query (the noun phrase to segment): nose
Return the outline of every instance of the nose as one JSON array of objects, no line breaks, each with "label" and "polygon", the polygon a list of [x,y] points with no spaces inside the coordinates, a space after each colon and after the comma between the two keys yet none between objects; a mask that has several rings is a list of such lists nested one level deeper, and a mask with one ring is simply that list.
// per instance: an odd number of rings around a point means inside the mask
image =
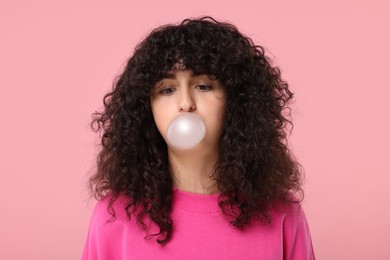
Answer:
[{"label": "nose", "polygon": [[182,92],[179,96],[178,106],[180,112],[191,112],[195,110],[196,110],[196,105],[194,99],[191,95],[191,93],[186,89],[184,90],[180,92]]}]

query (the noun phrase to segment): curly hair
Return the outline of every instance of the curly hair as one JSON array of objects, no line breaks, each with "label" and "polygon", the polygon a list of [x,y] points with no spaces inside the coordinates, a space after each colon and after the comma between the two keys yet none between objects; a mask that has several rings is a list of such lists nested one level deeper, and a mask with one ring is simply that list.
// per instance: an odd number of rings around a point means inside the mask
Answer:
[{"label": "curly hair", "polygon": [[97,169],[89,181],[91,192],[97,200],[110,195],[108,210],[115,220],[113,204],[120,194],[129,197],[124,209],[129,219],[133,214],[142,228],[148,229],[143,220],[147,216],[160,227],[160,233],[145,236],[163,236],[156,240],[161,245],[169,243],[173,230],[173,222],[171,218],[173,182],[169,166],[167,145],[159,132],[153,119],[150,100],[153,86],[165,77],[175,64],[182,64],[181,69],[190,70],[196,75],[206,75],[221,82],[226,94],[226,109],[219,149],[219,157],[212,176],[216,181],[220,194],[218,200],[219,206],[229,222],[235,227],[242,228],[250,222],[252,218],[256,218],[265,224],[271,221],[270,209],[277,205],[288,205],[301,202],[303,195],[300,166],[288,147],[286,130],[288,124],[293,125],[289,118],[291,111],[288,105],[293,96],[286,82],[281,79],[281,72],[266,55],[263,47],[254,44],[252,40],[238,31],[236,27],[230,23],[217,21],[211,17],[207,16],[196,19],[185,19],[179,25],[169,24],[156,28],[136,46],[122,73],[114,81],[112,90],[103,97],[104,111],[92,113],[91,128],[96,132],[103,130],[101,141],[101,149],[97,157]]}]

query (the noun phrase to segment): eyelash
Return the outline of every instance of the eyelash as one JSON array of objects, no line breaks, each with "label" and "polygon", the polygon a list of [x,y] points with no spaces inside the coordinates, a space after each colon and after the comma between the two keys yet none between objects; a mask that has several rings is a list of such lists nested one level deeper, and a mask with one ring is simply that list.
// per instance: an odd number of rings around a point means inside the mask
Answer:
[{"label": "eyelash", "polygon": [[[200,87],[200,86],[208,88],[206,89],[208,90],[212,89],[212,86],[203,84],[199,84],[201,85],[197,85],[196,87]],[[207,90],[202,90],[205,91]]]},{"label": "eyelash", "polygon": [[164,95],[169,95],[173,93],[164,93],[168,90],[172,90],[172,88],[166,88],[162,90],[158,93]]},{"label": "eyelash", "polygon": [[[164,89],[159,92],[159,94],[164,95],[169,95],[173,94],[174,91],[169,93],[166,93],[167,90],[171,90],[174,88],[168,87]],[[199,84],[201,85],[197,85],[196,88],[201,87],[205,87],[208,89],[204,90],[201,90],[199,91],[204,92],[212,89],[212,86],[203,84]]]}]

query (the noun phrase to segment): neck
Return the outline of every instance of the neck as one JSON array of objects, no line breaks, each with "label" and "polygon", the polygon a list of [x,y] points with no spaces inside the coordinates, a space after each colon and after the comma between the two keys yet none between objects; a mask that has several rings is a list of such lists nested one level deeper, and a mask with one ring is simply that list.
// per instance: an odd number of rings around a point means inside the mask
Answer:
[{"label": "neck", "polygon": [[215,165],[218,159],[218,153],[216,152],[182,151],[169,150],[168,154],[174,185],[177,189],[189,192],[203,194],[211,194],[218,193],[217,184],[211,177]]}]

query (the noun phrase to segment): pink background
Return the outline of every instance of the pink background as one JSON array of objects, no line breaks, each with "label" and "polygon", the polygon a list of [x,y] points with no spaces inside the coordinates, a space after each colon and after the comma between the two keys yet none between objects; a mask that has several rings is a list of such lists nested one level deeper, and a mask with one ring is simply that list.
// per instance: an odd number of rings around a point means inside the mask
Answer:
[{"label": "pink background", "polygon": [[131,54],[136,43],[156,26],[206,14],[236,24],[240,30],[265,47],[281,68],[284,78],[289,81],[296,98],[293,105],[295,126],[291,139],[291,144],[306,173],[306,198],[304,204],[310,224],[317,259],[390,259],[389,241],[390,225],[390,181],[389,136],[390,130],[388,101],[390,93],[389,74],[389,52],[390,4],[386,1],[300,1],[256,1],[242,0],[232,3],[225,1],[144,1],[137,3],[126,1],[0,1],[0,106],[1,116],[0,145],[0,210],[0,259],[58,259],[79,259],[83,248],[90,216],[95,201],[89,199],[85,184],[89,173],[93,170],[96,138],[88,126],[91,113],[102,106],[102,96],[111,88],[111,82]]}]

